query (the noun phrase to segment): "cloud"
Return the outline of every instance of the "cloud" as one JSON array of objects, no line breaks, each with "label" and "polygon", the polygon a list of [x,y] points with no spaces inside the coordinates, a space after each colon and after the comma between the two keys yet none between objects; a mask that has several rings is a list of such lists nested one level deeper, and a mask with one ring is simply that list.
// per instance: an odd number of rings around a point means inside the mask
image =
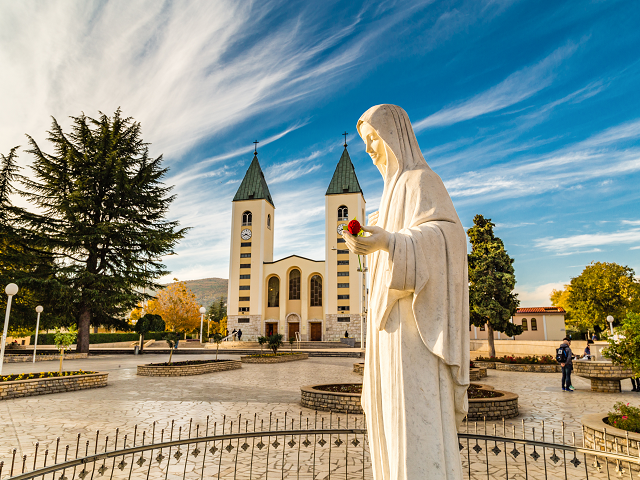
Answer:
[{"label": "cloud", "polygon": [[629,225],[640,226],[640,220],[622,220],[621,224],[622,223],[624,225]]},{"label": "cloud", "polygon": [[413,124],[414,130],[419,131],[429,128],[441,127],[464,121],[514,105],[530,97],[551,84],[555,76],[555,70],[562,62],[576,51],[578,45],[571,43],[557,49],[551,54],[533,66],[526,67],[509,75],[505,80],[486,91],[470,99],[459,104],[447,107]]},{"label": "cloud", "polygon": [[518,295],[521,307],[530,307],[551,306],[550,297],[552,290],[560,290],[564,288],[564,283],[554,282],[556,283],[549,283],[537,286],[525,285],[516,286],[515,291]]},{"label": "cloud", "polygon": [[296,179],[300,177],[321,169],[324,166],[320,163],[313,163],[321,156],[321,152],[317,151],[303,159],[297,159],[271,165],[264,170],[265,177],[269,185],[280,183]]},{"label": "cloud", "polygon": [[564,237],[535,239],[534,245],[539,248],[549,251],[556,251],[561,253],[568,250],[578,248],[593,247],[633,243],[637,243],[640,236],[640,228],[634,228],[627,230],[621,230],[614,232],[605,232],[589,234],[583,234]]}]

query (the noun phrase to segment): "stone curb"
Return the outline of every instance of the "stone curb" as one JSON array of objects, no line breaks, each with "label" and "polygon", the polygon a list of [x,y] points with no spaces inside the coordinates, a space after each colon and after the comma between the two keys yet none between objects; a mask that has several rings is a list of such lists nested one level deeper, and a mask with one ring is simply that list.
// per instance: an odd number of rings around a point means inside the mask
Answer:
[{"label": "stone curb", "polygon": [[488,390],[492,390],[502,394],[502,396],[492,398],[468,399],[469,407],[467,418],[468,421],[481,421],[485,419],[490,420],[499,420],[503,418],[507,419],[519,416],[518,403],[518,395],[511,392],[496,390],[492,387],[488,385],[483,385],[477,384],[481,389]]},{"label": "stone curb", "polygon": [[516,364],[496,363],[495,368],[496,370],[505,371],[519,372],[540,373],[556,373],[561,372],[561,366],[554,364]]},{"label": "stone curb", "polygon": [[307,353],[298,353],[298,354],[278,356],[274,357],[264,357],[240,356],[242,363],[257,363],[261,364],[272,363],[282,363],[301,360],[308,359],[310,355]]},{"label": "stone curb", "polygon": [[230,370],[243,368],[241,362],[237,360],[219,360],[201,364],[191,365],[156,366],[149,364],[137,366],[137,375],[143,376],[164,377],[186,376],[197,375]]},{"label": "stone curb", "polygon": [[[604,420],[609,415],[606,413],[597,413],[583,416],[580,421],[583,426],[585,447],[600,450],[605,450],[608,452],[616,453],[616,452],[631,456],[637,459],[639,455],[640,438],[640,434],[619,429],[607,424]],[[631,464],[634,470],[640,471],[640,465]],[[606,428],[606,443],[604,437],[604,431]],[[627,445],[627,434],[629,440]],[[595,442],[597,442],[597,449],[595,443]],[[623,466],[628,468],[628,465]]]},{"label": "stone curb", "polygon": [[487,369],[485,368],[480,367],[476,368],[470,368],[469,377],[470,381],[478,381],[482,378],[488,377],[487,376]]},{"label": "stone curb", "polygon": [[[4,358],[4,363],[10,363],[33,362],[33,353],[28,355],[6,355]],[[53,354],[36,354],[36,362],[41,361],[59,360],[60,355],[55,353]],[[88,357],[88,353],[71,353],[64,355],[64,360],[83,359]]]},{"label": "stone curb", "polygon": [[[321,390],[317,390],[316,388],[324,385],[316,385],[314,386],[304,386],[300,387],[301,391],[301,405],[310,409],[340,413],[364,414],[361,404],[361,394],[351,393],[332,392]],[[326,384],[329,385],[336,385],[334,384]]]},{"label": "stone curb", "polygon": [[57,377],[0,382],[0,400],[65,392],[93,388],[98,388],[107,386],[108,372],[95,372],[97,373],[61,377]]}]

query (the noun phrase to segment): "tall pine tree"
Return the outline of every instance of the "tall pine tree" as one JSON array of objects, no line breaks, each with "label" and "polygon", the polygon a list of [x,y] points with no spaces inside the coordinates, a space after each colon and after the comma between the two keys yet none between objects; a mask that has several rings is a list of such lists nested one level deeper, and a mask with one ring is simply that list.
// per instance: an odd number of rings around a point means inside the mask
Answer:
[{"label": "tall pine tree", "polygon": [[511,323],[510,319],[516,312],[519,302],[513,290],[516,284],[513,262],[505,250],[502,240],[494,235],[493,228],[495,224],[481,215],[475,215],[474,220],[474,226],[467,230],[472,249],[468,257],[470,323],[479,327],[486,325],[488,338],[489,356],[495,356],[494,331],[502,332],[509,336],[522,334],[522,327]]},{"label": "tall pine tree", "polygon": [[28,228],[41,256],[50,257],[55,265],[54,277],[45,281],[57,283],[59,299],[67,314],[74,317],[78,326],[77,351],[88,352],[90,325],[117,325],[135,305],[143,299],[142,289],[160,289],[155,280],[168,273],[158,258],[169,253],[186,232],[177,222],[164,219],[174,197],[161,181],[168,169],[162,167],[162,157],[149,158],[148,144],[142,141],[140,123],[122,117],[119,108],[112,117],[102,114],[96,119],[85,116],[72,117],[72,130],[66,134],[54,118],[48,138],[54,153],[44,152],[33,138],[29,136],[30,150],[34,157],[32,178],[23,180],[25,197],[37,207],[37,213],[24,213],[23,222]]}]

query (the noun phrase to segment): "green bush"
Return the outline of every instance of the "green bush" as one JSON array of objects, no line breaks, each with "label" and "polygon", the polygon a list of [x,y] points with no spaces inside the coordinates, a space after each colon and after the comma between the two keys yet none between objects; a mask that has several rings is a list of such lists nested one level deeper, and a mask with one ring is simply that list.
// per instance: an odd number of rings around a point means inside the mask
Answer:
[{"label": "green bush", "polygon": [[[90,344],[98,344],[122,342],[139,340],[139,334],[135,333],[99,333],[95,334],[90,334]],[[51,333],[52,334],[39,334],[38,339],[38,345],[54,345],[54,338],[55,334]],[[164,332],[151,332],[145,334],[145,341],[153,339],[156,340],[162,340],[163,338]],[[33,345],[35,341],[35,336],[31,335],[31,345]]]},{"label": "green bush", "polygon": [[481,362],[494,362],[510,364],[540,364],[544,365],[557,364],[557,362],[553,356],[549,355],[535,356],[536,355],[519,357],[504,355],[506,356],[500,357],[477,357],[474,361]]},{"label": "green bush", "polygon": [[614,410],[609,412],[608,415],[607,423],[613,427],[636,433],[640,433],[640,408],[631,406],[622,402],[617,402],[614,406]]}]

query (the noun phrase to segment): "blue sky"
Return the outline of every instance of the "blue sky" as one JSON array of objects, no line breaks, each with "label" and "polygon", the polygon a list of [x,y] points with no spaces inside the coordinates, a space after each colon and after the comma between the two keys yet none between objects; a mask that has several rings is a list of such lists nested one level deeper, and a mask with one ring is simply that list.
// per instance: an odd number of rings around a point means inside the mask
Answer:
[{"label": "blue sky", "polygon": [[[631,266],[640,274],[640,9],[631,1],[387,1],[379,2],[225,1],[16,2],[0,0],[0,92],[0,151],[6,154],[14,145],[25,145],[25,132],[43,143],[51,114],[68,126],[68,115],[111,113],[120,105],[124,113],[142,122],[143,135],[154,155],[164,154],[177,197],[169,215],[192,229],[166,264],[180,280],[228,276],[231,200],[252,157],[253,139],[259,139],[259,157],[276,206],[276,258],[297,254],[317,259],[324,257],[324,194],[342,150],[342,131],[349,132],[349,150],[370,211],[376,211],[383,183],[355,132],[356,119],[370,106],[386,102],[400,105],[409,113],[427,162],[443,178],[465,227],[471,226],[475,213],[492,219],[514,262],[522,306],[547,305],[549,290],[566,283],[591,261],[609,261]],[[21,153],[21,165],[29,164],[29,155]]]}]

